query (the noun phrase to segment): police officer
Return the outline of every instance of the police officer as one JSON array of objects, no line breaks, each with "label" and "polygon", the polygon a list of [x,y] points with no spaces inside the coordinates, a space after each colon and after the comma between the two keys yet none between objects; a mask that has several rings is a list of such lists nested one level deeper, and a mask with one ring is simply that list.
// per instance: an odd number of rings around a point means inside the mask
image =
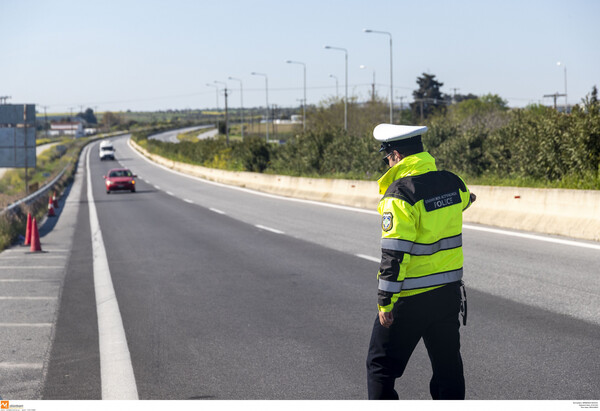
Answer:
[{"label": "police officer", "polygon": [[394,387],[396,378],[401,377],[415,347],[422,337],[432,365],[433,373],[429,388],[432,399],[465,399],[465,387],[462,359],[460,353],[459,312],[464,311],[462,321],[466,321],[466,295],[462,288],[463,264],[462,241],[462,213],[475,199],[461,178],[450,172],[437,170],[434,157],[423,150],[421,135],[427,131],[427,127],[380,124],[374,129],[373,136],[382,143],[380,151],[385,151],[384,161],[390,168],[378,181],[381,198],[378,208],[382,218],[382,254],[378,278],[378,313],[373,327],[367,361],[368,399],[399,399]]}]

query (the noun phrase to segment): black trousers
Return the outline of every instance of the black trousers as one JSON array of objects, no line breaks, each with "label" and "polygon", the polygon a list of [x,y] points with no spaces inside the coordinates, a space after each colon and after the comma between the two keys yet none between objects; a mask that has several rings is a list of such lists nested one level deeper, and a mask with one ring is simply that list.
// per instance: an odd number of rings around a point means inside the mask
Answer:
[{"label": "black trousers", "polygon": [[367,360],[368,399],[399,399],[398,393],[394,389],[395,380],[402,376],[411,354],[422,337],[432,364],[433,374],[430,384],[430,392],[433,399],[465,399],[465,385],[462,360],[460,353],[459,315],[460,309],[460,283],[443,286],[434,290],[413,296],[399,299],[393,308],[394,321],[390,328],[386,328],[381,325],[377,316],[373,327]]}]

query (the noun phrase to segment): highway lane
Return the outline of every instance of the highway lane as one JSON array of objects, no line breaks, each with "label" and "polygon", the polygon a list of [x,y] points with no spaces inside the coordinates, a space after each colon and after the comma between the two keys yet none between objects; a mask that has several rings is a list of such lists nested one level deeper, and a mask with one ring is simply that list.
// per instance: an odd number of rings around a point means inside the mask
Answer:
[{"label": "highway lane", "polygon": [[[96,150],[91,157],[94,195],[117,296],[130,349],[139,394],[142,399],[200,398],[215,399],[364,399],[364,363],[369,334],[375,312],[377,263],[356,255],[378,257],[379,219],[374,213],[281,199],[202,182],[166,171],[143,160],[128,147],[124,138],[117,138],[117,159],[141,176],[137,193],[104,194],[101,176],[113,163],[99,163]],[[597,250],[565,246],[465,229],[466,279],[469,289],[469,325],[462,330],[468,397],[472,399],[554,399],[597,398],[599,393],[597,356],[599,337],[598,316]],[[67,338],[75,324],[93,322],[93,300],[87,299],[86,307],[63,309],[63,303],[89,289],[91,280],[79,273],[80,284],[77,288],[66,281],[45,394],[45,398],[97,398],[98,375],[66,381],[62,376],[71,365],[62,363],[60,372],[53,366],[59,353],[69,353]],[[403,399],[426,399],[430,371],[425,351],[420,344],[404,376],[397,385]],[[97,346],[90,344],[77,349],[73,363],[97,364]],[[72,255],[78,262],[91,252],[83,233]],[[70,311],[71,321],[60,321]]]},{"label": "highway lane", "polygon": [[[208,129],[214,127],[213,125],[205,125],[201,126],[196,126],[179,129],[167,131],[150,136],[149,138],[159,140],[165,142],[175,143],[179,143],[178,135],[188,132],[196,130],[200,131],[201,130]],[[207,132],[199,133],[198,138],[205,138],[216,135],[219,131],[215,129],[214,133],[207,134]]]}]

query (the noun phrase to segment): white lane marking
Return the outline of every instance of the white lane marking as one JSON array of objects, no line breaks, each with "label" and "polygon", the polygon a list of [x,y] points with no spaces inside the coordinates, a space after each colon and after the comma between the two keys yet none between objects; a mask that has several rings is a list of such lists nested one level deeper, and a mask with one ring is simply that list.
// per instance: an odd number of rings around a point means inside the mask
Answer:
[{"label": "white lane marking", "polygon": [[193,204],[195,203],[191,200],[189,199],[184,199],[182,200],[188,203]]},{"label": "white lane marking", "polygon": [[92,241],[93,257],[93,270],[98,322],[102,400],[116,400],[139,399],[129,351],[121,316],[112,281],[92,190],[90,163],[90,149],[87,154],[87,193]]},{"label": "white lane marking", "polygon": [[54,324],[50,323],[0,323],[0,327],[16,327],[20,328],[31,327],[37,328],[46,327],[50,327]]},{"label": "white lane marking", "polygon": [[166,195],[167,194],[171,196],[175,196],[173,192],[169,191],[166,191]]},{"label": "white lane marking", "polygon": [[[153,165],[175,174],[216,186],[222,187],[245,192],[260,196],[282,200],[309,204],[355,212],[374,215],[380,215],[377,211],[321,202],[281,196],[252,190],[245,188],[223,184],[182,173],[153,162],[144,156],[132,147],[128,139],[128,144],[133,151],[144,160]],[[534,240],[552,242],[559,242],[565,245],[576,246],[585,248],[600,249],[600,245],[591,244],[572,240],[563,240],[545,237],[541,235],[515,233],[508,231],[469,225],[463,225],[464,228],[489,232],[497,234],[519,236]]]},{"label": "white lane marking", "polygon": [[0,300],[57,300],[58,298],[59,297],[41,296],[0,296]]},{"label": "white lane marking", "polygon": [[219,214],[225,215],[226,213],[224,211],[217,209],[213,208],[209,208],[209,210]]},{"label": "white lane marking", "polygon": [[15,363],[1,362],[0,365],[0,369],[40,369],[43,367],[43,363]]},{"label": "white lane marking", "polygon": [[280,234],[285,234],[284,232],[279,230],[261,225],[256,225],[254,226],[260,229],[268,231],[273,233]]},{"label": "white lane marking", "polygon": [[158,190],[160,190],[160,187],[158,185],[154,185],[154,188]]},{"label": "white lane marking", "polygon": [[382,259],[378,258],[362,254],[356,254],[356,256],[370,261],[379,263],[381,260]]},{"label": "white lane marking", "polygon": [[476,226],[465,224],[464,223],[463,228],[469,229],[477,231],[481,231],[504,235],[529,239],[560,244],[564,245],[573,246],[584,248],[588,248],[600,250],[600,245],[598,245],[570,240],[548,237],[532,234],[508,231],[506,230],[492,228]]}]

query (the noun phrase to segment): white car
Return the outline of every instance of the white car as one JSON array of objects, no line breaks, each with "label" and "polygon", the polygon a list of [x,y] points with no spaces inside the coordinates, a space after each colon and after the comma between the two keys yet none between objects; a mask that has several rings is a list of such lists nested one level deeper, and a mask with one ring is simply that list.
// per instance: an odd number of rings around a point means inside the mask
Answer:
[{"label": "white car", "polygon": [[114,160],[115,158],[115,150],[113,146],[111,141],[104,141],[100,143],[99,154],[99,156],[100,160],[109,160],[107,159]]}]

